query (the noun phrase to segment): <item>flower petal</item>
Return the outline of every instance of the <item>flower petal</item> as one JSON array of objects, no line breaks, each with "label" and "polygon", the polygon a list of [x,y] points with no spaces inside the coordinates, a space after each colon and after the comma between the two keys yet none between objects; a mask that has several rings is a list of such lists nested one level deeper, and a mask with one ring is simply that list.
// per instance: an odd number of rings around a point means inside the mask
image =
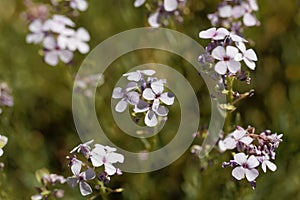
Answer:
[{"label": "flower petal", "polygon": [[139,7],[143,5],[146,1],[147,0],[135,0],[134,5],[134,7]]},{"label": "flower petal", "polygon": [[218,12],[220,17],[225,18],[231,17],[232,15],[232,7],[230,5],[226,5],[226,6],[219,7]]},{"label": "flower petal", "polygon": [[254,181],[258,176],[259,174],[258,170],[254,169],[245,169],[245,172],[247,180],[250,182]]},{"label": "flower petal", "polygon": [[246,157],[245,153],[238,153],[234,155],[234,160],[240,165],[242,165],[247,162],[247,155]]},{"label": "flower petal", "polygon": [[112,163],[118,163],[116,162],[123,163],[124,161],[124,156],[121,154],[112,152],[108,154],[107,158],[107,162]]},{"label": "flower petal", "polygon": [[46,52],[45,54],[44,61],[48,64],[52,66],[56,66],[57,65],[59,60],[58,59],[58,55],[56,51],[49,51],[51,52]]},{"label": "flower petal", "polygon": [[139,72],[144,74],[148,76],[151,76],[155,74],[156,73],[155,70],[140,70]]},{"label": "flower petal", "polygon": [[244,56],[245,57],[249,59],[250,60],[257,61],[257,56],[254,50],[252,49],[247,49],[249,50],[245,51]]},{"label": "flower petal", "polygon": [[225,61],[220,61],[216,63],[214,68],[216,72],[222,75],[224,75],[227,71],[227,66]]},{"label": "flower petal", "polygon": [[235,139],[238,140],[245,136],[246,132],[247,131],[243,129],[237,130],[239,129],[235,130],[232,134]]},{"label": "flower petal", "polygon": [[256,157],[253,155],[252,155],[248,158],[247,163],[249,168],[254,168],[258,166],[260,164]]},{"label": "flower petal", "polygon": [[106,163],[104,164],[105,170],[105,171],[109,176],[110,174],[110,176],[115,174],[116,172],[116,168],[110,163]]},{"label": "flower petal", "polygon": [[79,160],[75,158],[73,159],[72,160],[71,170],[74,175],[78,175],[80,173],[82,165],[82,162]]},{"label": "flower petal", "polygon": [[223,60],[223,59],[226,55],[225,49],[223,47],[219,46],[217,46],[212,52],[212,57],[218,60]]},{"label": "flower petal", "polygon": [[126,86],[125,90],[128,92],[129,91],[133,90],[137,88],[137,83],[135,82],[129,82]]},{"label": "flower petal", "polygon": [[84,0],[75,0],[75,1],[77,5],[78,10],[83,11],[87,10],[88,6],[88,3]]},{"label": "flower petal", "polygon": [[245,170],[244,168],[239,166],[239,167],[234,168],[232,171],[232,175],[235,179],[240,180],[242,180],[245,176]]},{"label": "flower petal", "polygon": [[80,27],[76,32],[77,39],[78,38],[81,40],[86,42],[90,40],[90,35],[88,31],[84,28]]},{"label": "flower petal", "polygon": [[73,53],[71,51],[65,50],[60,50],[58,55],[61,60],[65,63],[69,63],[72,59],[73,57]]},{"label": "flower petal", "polygon": [[127,109],[127,103],[128,105],[127,101],[126,101],[122,99],[122,100],[118,102],[115,108],[115,111],[120,113],[124,111],[125,111],[126,107]]},{"label": "flower petal", "polygon": [[238,49],[235,47],[231,46],[227,46],[226,49],[226,55],[232,58],[234,58],[238,53]]},{"label": "flower petal", "polygon": [[241,63],[237,61],[233,60],[231,60],[227,62],[228,66],[228,70],[232,73],[235,73],[241,69]]},{"label": "flower petal", "polygon": [[151,87],[154,93],[157,94],[161,94],[163,92],[164,88],[164,84],[163,84],[164,82],[160,80],[156,81],[151,83]]},{"label": "flower petal", "polygon": [[158,11],[150,15],[148,19],[148,23],[149,23],[151,27],[156,28],[160,27],[159,18],[159,13]]},{"label": "flower petal", "polygon": [[92,193],[92,187],[91,189],[90,185],[83,181],[80,181],[79,184],[80,191],[83,196],[86,196]]},{"label": "flower petal", "polygon": [[128,103],[130,103],[132,105],[137,105],[139,102],[139,94],[136,92],[131,92],[127,93],[127,99]]},{"label": "flower petal", "polygon": [[168,105],[172,105],[174,103],[174,99],[175,99],[173,94],[170,92],[166,92],[162,94],[161,93],[160,99],[164,104]]},{"label": "flower petal", "polygon": [[128,72],[130,73],[123,74],[123,76],[127,76],[127,79],[131,81],[139,81],[140,80],[142,76],[141,73],[137,72]]},{"label": "flower petal", "polygon": [[242,138],[241,137],[240,141],[247,145],[251,144],[253,140],[253,138],[247,136]]},{"label": "flower petal", "polygon": [[216,32],[216,28],[211,28],[200,32],[199,35],[199,37],[205,39],[209,39],[213,37]]},{"label": "flower petal", "polygon": [[73,188],[77,186],[75,185],[77,185],[79,181],[77,177],[68,177],[67,180],[67,184],[68,182],[69,186]]},{"label": "flower petal", "polygon": [[153,127],[157,125],[158,121],[156,116],[154,112],[150,110],[146,113],[146,115],[144,121],[147,126],[149,127]]},{"label": "flower petal", "polygon": [[122,88],[120,87],[116,87],[118,88],[114,88],[112,98],[117,99],[123,98],[124,97],[124,93]]},{"label": "flower petal", "polygon": [[156,95],[154,93],[152,90],[153,89],[147,88],[143,91],[143,92],[142,96],[147,100],[154,100]]},{"label": "flower petal", "polygon": [[156,114],[160,116],[167,116],[169,111],[167,107],[163,106],[159,106],[155,111]]},{"label": "flower petal", "polygon": [[164,0],[164,7],[167,12],[171,12],[177,9],[178,4],[177,0]]},{"label": "flower petal", "polygon": [[257,19],[252,15],[250,13],[246,13],[243,18],[243,24],[244,22],[245,26],[250,26],[248,27],[252,26],[255,26],[257,23]]},{"label": "flower petal", "polygon": [[230,137],[226,137],[228,138],[225,138],[223,142],[226,149],[232,149],[236,148],[237,142],[234,138]]}]

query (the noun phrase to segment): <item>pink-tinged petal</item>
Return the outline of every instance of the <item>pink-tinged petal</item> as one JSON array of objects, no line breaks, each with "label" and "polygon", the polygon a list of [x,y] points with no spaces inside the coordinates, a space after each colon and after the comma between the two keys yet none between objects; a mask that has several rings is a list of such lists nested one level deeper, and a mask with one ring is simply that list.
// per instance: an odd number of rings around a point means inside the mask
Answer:
[{"label": "pink-tinged petal", "polygon": [[178,4],[177,0],[164,0],[164,7],[167,12],[171,12],[177,9]]},{"label": "pink-tinged petal", "polygon": [[241,17],[245,14],[245,10],[243,6],[234,6],[232,10],[232,16],[236,19]]},{"label": "pink-tinged petal", "polygon": [[143,5],[146,1],[147,0],[135,0],[134,5],[134,7],[139,7]]},{"label": "pink-tinged petal", "polygon": [[82,54],[85,54],[89,52],[90,48],[88,44],[84,42],[78,42],[77,47],[78,51]]},{"label": "pink-tinged petal", "polygon": [[212,57],[218,60],[223,60],[226,55],[225,49],[223,47],[219,46],[217,46],[217,47],[213,49],[212,53]]},{"label": "pink-tinged petal", "polygon": [[255,62],[244,57],[244,59],[243,59],[246,65],[252,70],[253,70],[257,67],[256,66]]},{"label": "pink-tinged petal", "polygon": [[246,157],[245,153],[238,153],[234,155],[234,160],[240,165],[242,165],[247,162],[247,155]]},{"label": "pink-tinged petal", "polygon": [[226,137],[228,138],[225,138],[223,142],[226,149],[232,149],[236,148],[237,142],[234,138],[230,137]]},{"label": "pink-tinged petal", "polygon": [[174,103],[174,99],[175,99],[172,93],[168,92],[164,92],[166,93],[161,94],[160,99],[164,104],[168,105],[172,105]]},{"label": "pink-tinged petal", "polygon": [[92,187],[91,189],[90,185],[83,181],[80,181],[79,184],[80,191],[82,196],[86,196],[92,193]]},{"label": "pink-tinged petal", "polygon": [[110,163],[106,163],[104,164],[105,170],[105,172],[110,176],[115,174],[116,172],[116,168]]},{"label": "pink-tinged petal", "polygon": [[112,98],[117,99],[119,99],[124,97],[124,93],[121,87],[116,87],[118,88],[114,88],[112,96]]},{"label": "pink-tinged petal", "polygon": [[242,138],[241,137],[240,141],[247,145],[251,144],[253,140],[253,138],[247,136]]},{"label": "pink-tinged petal", "polygon": [[81,171],[82,163],[81,161],[77,159],[73,159],[72,161],[71,170],[74,175],[79,175],[80,171]]},{"label": "pink-tinged petal", "polygon": [[227,46],[226,49],[226,55],[232,58],[234,58],[238,53],[238,49],[235,47],[231,46]]},{"label": "pink-tinged petal", "polygon": [[143,92],[142,96],[147,100],[154,100],[156,95],[154,93],[152,90],[153,89],[147,88],[143,91]]},{"label": "pink-tinged petal", "polygon": [[44,61],[48,64],[52,66],[56,66],[57,65],[59,60],[58,59],[58,55],[56,51],[52,51],[50,52],[46,52],[45,54]]},{"label": "pink-tinged petal", "polygon": [[94,179],[96,175],[93,169],[90,168],[85,171],[81,173],[83,174],[81,174],[84,180],[90,180]]},{"label": "pink-tinged petal", "polygon": [[232,134],[235,139],[238,140],[245,136],[246,132],[246,130],[242,129],[240,130],[235,130]]},{"label": "pink-tinged petal", "polygon": [[236,73],[237,72],[241,69],[241,65],[240,62],[233,60],[231,60],[227,62],[228,66],[228,70],[232,73]]},{"label": "pink-tinged petal", "polygon": [[119,112],[120,113],[125,111],[127,107],[127,103],[128,105],[127,101],[123,100],[122,100],[118,102],[115,108],[116,112]]},{"label": "pink-tinged petal", "polygon": [[259,174],[258,170],[254,169],[245,169],[245,172],[247,180],[250,182],[254,181],[258,176]]},{"label": "pink-tinged petal", "polygon": [[199,37],[205,39],[211,39],[216,33],[216,28],[212,28],[202,31],[199,33]]},{"label": "pink-tinged petal", "polygon": [[144,120],[145,124],[149,127],[153,127],[157,125],[158,121],[157,122],[157,118],[154,112],[150,110],[150,111],[147,112]]},{"label": "pink-tinged petal", "polygon": [[124,156],[121,154],[112,152],[108,154],[107,158],[107,162],[110,163],[118,163],[116,162],[123,163],[124,161]]},{"label": "pink-tinged petal", "polygon": [[242,180],[245,176],[245,169],[242,167],[237,167],[232,170],[232,175],[235,179],[240,180]]},{"label": "pink-tinged petal", "polygon": [[236,45],[240,51],[244,54],[246,51],[246,47],[244,43],[242,42],[236,42]]},{"label": "pink-tinged petal", "polygon": [[167,108],[164,106],[159,106],[155,111],[155,113],[159,116],[167,116],[169,111],[168,108]]},{"label": "pink-tinged petal", "polygon": [[59,58],[65,63],[69,63],[72,59],[73,57],[73,53],[71,51],[65,50],[60,50],[58,56],[59,54]]},{"label": "pink-tinged petal", "polygon": [[154,93],[157,94],[161,94],[163,92],[164,88],[164,86],[163,81],[158,80],[158,81],[153,82],[151,83],[151,87]]},{"label": "pink-tinged petal", "polygon": [[212,38],[215,40],[223,40],[228,34],[229,36],[229,31],[227,29],[223,28],[218,28],[216,32],[216,35]]},{"label": "pink-tinged petal", "polygon": [[139,94],[136,92],[129,92],[127,95],[127,99],[128,103],[130,103],[132,105],[137,105],[139,102]]},{"label": "pink-tinged petal", "polygon": [[69,186],[73,188],[76,187],[79,181],[77,177],[68,177],[67,180],[67,184],[68,182]]},{"label": "pink-tinged petal", "polygon": [[51,50],[55,49],[56,45],[56,42],[54,38],[50,36],[49,36],[45,38],[43,42],[44,49],[45,47],[46,49]]},{"label": "pink-tinged petal", "polygon": [[154,12],[156,13],[151,14],[148,19],[148,23],[149,23],[151,27],[156,28],[160,27],[159,18],[159,12]]},{"label": "pink-tinged petal", "polygon": [[224,75],[227,71],[227,66],[225,61],[218,61],[220,62],[216,63],[215,68],[214,66],[215,71],[221,75]]},{"label": "pink-tinged petal", "polygon": [[257,159],[254,155],[252,155],[248,158],[247,163],[249,168],[254,168],[258,166],[259,165],[259,161]]},{"label": "pink-tinged petal", "polygon": [[255,26],[257,24],[257,20],[254,16],[249,13],[246,13],[243,18],[243,22],[245,25],[250,27],[251,26]]},{"label": "pink-tinged petal", "polygon": [[139,72],[144,74],[148,76],[151,76],[155,74],[156,73],[155,70],[138,70]]},{"label": "pink-tinged petal", "polygon": [[78,10],[83,11],[87,10],[88,6],[88,3],[84,0],[75,0],[75,1],[77,5]]},{"label": "pink-tinged petal", "polygon": [[76,34],[77,38],[78,38],[83,41],[87,41],[86,42],[90,40],[90,35],[86,29],[81,27],[77,30]]},{"label": "pink-tinged petal", "polygon": [[252,49],[247,49],[249,50],[245,51],[244,56],[245,57],[249,59],[250,60],[257,61],[257,59],[258,59],[256,54],[254,50]]},{"label": "pink-tinged petal", "polygon": [[232,16],[232,7],[230,5],[226,5],[226,6],[219,7],[218,12],[219,12],[219,16],[223,18],[227,18]]},{"label": "pink-tinged petal", "polygon": [[128,72],[130,73],[123,74],[123,76],[127,76],[127,79],[131,81],[139,81],[140,80],[142,75],[140,74],[142,73],[136,72]]}]

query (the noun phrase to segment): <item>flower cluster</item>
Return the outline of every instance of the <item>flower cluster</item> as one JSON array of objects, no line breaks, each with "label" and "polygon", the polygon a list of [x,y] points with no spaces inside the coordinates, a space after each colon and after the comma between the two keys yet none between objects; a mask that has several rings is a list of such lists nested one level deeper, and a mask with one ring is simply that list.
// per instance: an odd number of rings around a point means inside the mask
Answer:
[{"label": "flower cluster", "polygon": [[104,75],[102,74],[92,74],[82,77],[78,75],[77,74],[76,79],[74,87],[74,91],[82,94],[86,97],[92,97],[92,88],[102,85],[104,82]]},{"label": "flower cluster", "polygon": [[45,169],[41,169],[36,172],[36,177],[39,183],[43,184],[42,185],[41,187],[36,187],[38,194],[33,195],[31,196],[31,200],[46,200],[50,198],[50,197],[59,198],[63,198],[64,196],[64,190],[55,188],[56,185],[59,184],[64,184],[66,183],[66,179],[63,176],[55,174],[51,174]]},{"label": "flower cluster", "polygon": [[256,0],[225,0],[221,3],[220,3],[216,12],[208,15],[209,20],[210,20],[212,25],[215,26],[220,26],[225,27],[229,29],[238,34],[241,34],[243,31],[243,27],[248,27],[261,25],[260,24],[254,13],[254,12],[259,10]]},{"label": "flower cluster", "polygon": [[[96,190],[102,187],[110,181],[110,177],[114,175],[121,175],[122,173],[120,169],[116,168],[113,164],[118,163],[124,163],[124,157],[122,154],[116,153],[116,149],[108,146],[104,146],[96,143],[93,149],[89,146],[93,143],[93,139],[83,144],[82,143],[69,152],[73,155],[70,157],[66,157],[70,160],[69,165],[73,174],[73,176],[67,178],[68,184],[73,188],[79,185],[80,192],[84,196],[90,195],[93,191],[92,188],[88,182],[96,178],[97,182],[94,187]],[[84,160],[80,160],[78,156],[82,155]],[[101,168],[103,165],[104,169]]]},{"label": "flower cluster", "polygon": [[[42,47],[42,54],[46,63],[52,66],[57,66],[60,60],[64,63],[69,64],[73,59],[74,53],[77,49],[82,55],[88,53],[90,49],[87,43],[90,39],[90,35],[86,29],[82,27],[75,29],[75,23],[68,17],[64,15],[57,14],[54,12],[52,16],[50,13],[49,6],[44,5],[42,8],[44,8],[44,14],[35,14],[37,15],[30,14],[31,9],[29,12],[27,19],[30,21],[29,28],[30,33],[27,35],[26,40],[27,43],[40,44]],[[83,11],[87,9],[87,2],[84,0],[73,0],[69,2],[69,6],[71,10],[76,10]],[[59,5],[57,1],[52,0],[52,7],[56,7]],[[67,5],[61,5],[65,7]],[[40,7],[42,5],[37,5]],[[52,8],[55,10],[60,10],[56,9]],[[32,3],[28,5],[32,5]]]},{"label": "flower cluster", "polygon": [[214,27],[204,31],[199,32],[199,37],[205,39],[211,39],[211,43],[206,47],[206,52],[204,55],[200,55],[199,59],[200,63],[204,64],[208,60],[213,61],[217,61],[214,68],[217,73],[221,75],[235,75],[241,72],[241,65],[240,61],[244,61],[248,68],[254,70],[256,66],[255,61],[257,61],[257,56],[253,49],[246,49],[245,43],[248,41],[233,32],[231,32],[224,28],[216,28]]},{"label": "flower cluster", "polygon": [[136,70],[138,71],[126,73],[122,76],[126,77],[130,81],[125,88],[118,87],[113,90],[112,98],[117,99],[121,99],[114,108],[118,112],[124,112],[129,104],[133,106],[134,113],[145,113],[144,122],[147,126],[152,127],[156,126],[158,123],[158,116],[166,118],[169,112],[168,108],[160,104],[171,105],[174,103],[174,97],[172,93],[168,92],[164,92],[164,85],[167,81],[164,79],[159,79],[155,77],[150,77],[156,73],[154,70]]},{"label": "flower cluster", "polygon": [[11,93],[11,91],[7,84],[5,82],[1,82],[3,83],[0,83],[0,115],[2,112],[2,107],[6,106],[11,107],[12,107],[14,103],[13,100],[12,96],[10,95]]},{"label": "flower cluster", "polygon": [[245,178],[249,181],[252,187],[255,189],[256,183],[255,179],[259,176],[258,166],[259,168],[259,164],[265,173],[268,169],[274,172],[277,168],[275,164],[270,161],[275,159],[275,151],[279,146],[280,142],[282,142],[282,134],[278,135],[267,130],[259,134],[255,134],[255,129],[249,126],[247,129],[242,129],[244,128],[238,126],[234,131],[226,136],[225,139],[219,141],[218,145],[221,152],[228,150],[236,149],[237,153],[234,154],[234,159],[228,162],[224,162],[222,166],[224,167],[228,166],[235,167],[232,172],[232,176],[237,180],[241,180]]},{"label": "flower cluster", "polygon": [[[156,0],[150,5],[149,3],[147,7],[148,7],[151,13],[148,18],[148,22],[151,27],[157,28],[161,26],[167,26],[170,24],[171,20],[173,20],[178,23],[181,23],[183,20],[182,13],[183,15],[183,10],[185,6],[186,2],[186,0]],[[146,3],[146,0],[135,0],[134,5],[134,7],[139,7]],[[151,11],[155,10],[154,13]]]}]

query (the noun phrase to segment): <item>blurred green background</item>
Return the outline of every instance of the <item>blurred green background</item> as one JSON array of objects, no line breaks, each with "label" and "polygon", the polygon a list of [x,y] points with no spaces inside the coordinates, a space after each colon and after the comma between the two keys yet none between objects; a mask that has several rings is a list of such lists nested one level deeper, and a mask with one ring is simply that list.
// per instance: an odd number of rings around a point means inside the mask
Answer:
[{"label": "blurred green background", "polygon": [[[126,173],[122,176],[113,178],[110,187],[124,187],[124,193],[111,195],[110,199],[126,199],[130,200],[151,199],[294,199],[300,199],[300,46],[300,2],[296,0],[258,1],[260,8],[258,15],[262,25],[246,31],[246,37],[253,40],[259,59],[257,69],[251,73],[252,81],[251,86],[243,85],[236,86],[241,92],[254,88],[256,92],[254,96],[242,102],[238,108],[242,118],[243,126],[252,125],[259,131],[267,129],[284,134],[282,143],[277,151],[277,158],[275,162],[279,169],[274,173],[261,174],[257,180],[257,188],[254,192],[244,181],[238,185],[231,180],[231,169],[221,169],[222,159],[228,159],[228,154],[218,158],[205,170],[201,171],[199,160],[191,156],[188,152],[173,164],[161,170],[146,174],[130,174]],[[39,46],[26,44],[25,39],[29,27],[19,16],[26,9],[20,0],[1,0],[0,7],[0,81],[6,81],[13,91],[15,106],[4,110],[0,118],[0,134],[9,136],[9,144],[4,148],[5,153],[1,160],[6,166],[4,170],[6,177],[5,189],[8,193],[8,199],[29,199],[31,195],[36,194],[34,187],[38,185],[34,174],[36,170],[44,167],[49,168],[51,172],[67,176],[71,175],[65,157],[73,146],[77,145],[80,141],[73,122],[71,104],[72,91],[74,76],[84,57],[76,53],[76,66],[67,66],[61,65],[54,67],[47,66],[38,54]],[[91,0],[87,12],[82,13],[76,22],[78,26],[82,26],[89,30],[92,38],[89,46],[94,47],[107,38],[122,31],[134,28],[147,26],[146,8],[133,8],[133,0],[128,1],[120,0],[101,1]],[[201,0],[189,0],[189,13],[182,24],[177,26],[177,30],[190,36],[205,45],[205,41],[198,39],[199,31],[211,27],[205,15],[214,11],[219,1]],[[203,80],[191,69],[187,68],[185,62],[166,54],[161,56],[162,62],[175,67],[187,77],[195,89],[200,100],[206,105],[209,101]],[[135,60],[127,57],[117,60],[113,71],[108,71],[104,78],[113,82],[117,80],[117,76],[125,72],[138,61],[142,63],[150,61],[148,52],[142,52]],[[84,199],[80,194],[78,188],[71,190],[66,185],[66,199]],[[209,118],[209,104],[201,114],[203,125],[207,125]],[[107,107],[99,92],[98,104],[100,109]],[[123,141],[120,137],[115,132],[113,138],[118,138]]]}]

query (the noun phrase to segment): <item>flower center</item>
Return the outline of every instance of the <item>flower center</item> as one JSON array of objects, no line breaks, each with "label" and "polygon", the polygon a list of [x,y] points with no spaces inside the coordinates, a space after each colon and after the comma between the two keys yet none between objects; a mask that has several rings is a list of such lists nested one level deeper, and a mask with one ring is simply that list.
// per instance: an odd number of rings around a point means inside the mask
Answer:
[{"label": "flower center", "polygon": [[226,56],[222,59],[225,61],[229,61],[230,59],[230,57]]},{"label": "flower center", "polygon": [[247,163],[243,163],[242,166],[244,168],[249,168],[248,164]]}]

